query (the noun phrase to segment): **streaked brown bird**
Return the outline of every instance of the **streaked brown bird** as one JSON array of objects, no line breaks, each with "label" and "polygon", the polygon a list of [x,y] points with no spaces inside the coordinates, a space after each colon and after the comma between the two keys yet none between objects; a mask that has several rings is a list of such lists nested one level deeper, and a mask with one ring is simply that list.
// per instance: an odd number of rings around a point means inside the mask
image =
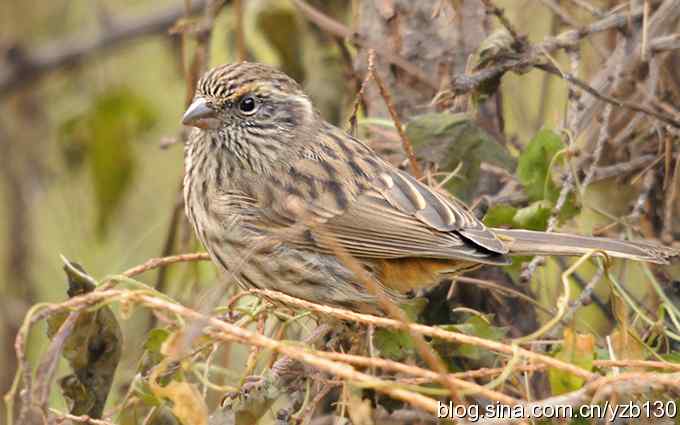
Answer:
[{"label": "streaked brown bird", "polygon": [[361,141],[325,121],[296,82],[282,72],[262,64],[242,62],[213,68],[199,81],[193,102],[184,115],[181,123],[195,127],[186,146],[184,192],[186,211],[196,233],[216,264],[242,287],[272,289],[311,301],[364,310],[376,302],[348,266],[337,258],[338,247],[356,259],[384,288],[388,294],[398,299],[410,291],[436,284],[441,277],[487,265],[509,264],[508,255],[580,255],[598,249],[613,257],[661,263],[679,255],[678,250],[646,242],[634,242],[554,233],[486,228],[465,206],[435,191],[385,161]]}]

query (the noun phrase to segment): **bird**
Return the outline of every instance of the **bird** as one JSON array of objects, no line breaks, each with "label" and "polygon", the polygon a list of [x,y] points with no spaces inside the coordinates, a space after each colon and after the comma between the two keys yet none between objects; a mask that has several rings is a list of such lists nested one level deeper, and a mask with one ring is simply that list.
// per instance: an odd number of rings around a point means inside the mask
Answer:
[{"label": "bird", "polygon": [[[273,67],[261,63],[241,62],[218,66],[207,71],[198,82],[194,98],[181,119],[183,125],[193,127],[185,144],[183,193],[186,215],[214,264],[242,289],[270,289],[312,302],[360,311],[373,311],[376,307],[376,295],[368,291],[359,275],[366,272],[390,298],[400,302],[448,277],[487,265],[509,265],[512,255],[583,255],[596,250],[613,257],[664,264],[680,255],[678,249],[646,241],[628,241],[560,233],[486,227],[463,203],[432,188],[384,160],[364,142],[325,120],[295,80]],[[360,273],[339,255],[344,252],[361,266]]]}]

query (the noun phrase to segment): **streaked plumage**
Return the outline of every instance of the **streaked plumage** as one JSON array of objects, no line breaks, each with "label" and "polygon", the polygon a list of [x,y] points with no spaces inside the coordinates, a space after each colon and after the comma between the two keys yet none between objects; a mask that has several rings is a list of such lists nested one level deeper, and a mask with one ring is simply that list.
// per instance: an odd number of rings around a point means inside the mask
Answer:
[{"label": "streaked plumage", "polygon": [[460,272],[484,264],[501,265],[509,263],[508,254],[545,254],[578,255],[593,249],[603,249],[613,256],[662,263],[679,254],[677,250],[642,242],[636,243],[578,236],[487,228],[463,206],[433,190],[380,158],[365,144],[323,120],[297,83],[281,72],[262,64],[240,63],[218,67],[208,72],[199,82],[194,102],[185,115],[183,123],[196,126],[186,146],[184,192],[187,214],[198,236],[217,265],[243,287],[270,288],[313,301],[357,308],[374,302],[353,275],[333,254],[333,249],[318,232],[326,232],[378,279],[394,298],[411,290],[435,284],[441,274]]}]

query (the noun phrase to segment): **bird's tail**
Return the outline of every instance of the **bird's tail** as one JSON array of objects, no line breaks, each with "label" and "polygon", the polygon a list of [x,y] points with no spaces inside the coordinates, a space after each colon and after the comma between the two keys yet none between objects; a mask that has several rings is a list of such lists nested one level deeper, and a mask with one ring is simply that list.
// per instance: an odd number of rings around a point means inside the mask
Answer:
[{"label": "bird's tail", "polygon": [[554,255],[577,256],[583,255],[594,250],[604,251],[608,256],[662,264],[668,264],[672,259],[680,258],[680,249],[660,245],[645,241],[625,241],[606,238],[582,236],[558,233],[553,233],[516,229],[492,229],[509,249],[511,255]]}]

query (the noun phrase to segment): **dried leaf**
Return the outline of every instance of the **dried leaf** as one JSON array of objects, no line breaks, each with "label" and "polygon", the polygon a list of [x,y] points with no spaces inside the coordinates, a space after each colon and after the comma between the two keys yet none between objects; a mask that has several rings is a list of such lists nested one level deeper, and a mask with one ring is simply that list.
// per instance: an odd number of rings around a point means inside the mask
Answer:
[{"label": "dried leaf", "polygon": [[162,328],[155,328],[150,331],[147,335],[147,339],[143,345],[144,349],[150,352],[154,353],[161,354],[162,344],[167,340],[171,333],[168,329]]},{"label": "dried leaf", "polygon": [[[510,33],[506,29],[502,28],[495,31],[480,43],[479,47],[470,60],[469,69],[476,71],[497,65],[500,62],[509,59],[516,59],[521,57],[520,53],[515,50],[515,41]],[[474,103],[478,103],[486,99],[492,95],[498,90],[503,74],[499,74],[497,77],[486,80],[476,88],[473,94]],[[523,73],[532,68],[526,67],[524,68],[515,68],[514,71]]]},{"label": "dried leaf", "polygon": [[[595,354],[595,337],[591,334],[580,334],[574,333],[570,328],[565,328],[564,333],[564,341],[561,349],[556,353],[555,358],[575,365],[588,371],[592,371]],[[550,368],[548,372],[548,376],[553,396],[577,390],[582,387],[584,383],[584,379],[564,370],[554,368]]]},{"label": "dried leaf", "polygon": [[153,393],[156,397],[169,399],[172,403],[171,412],[184,425],[207,425],[208,421],[208,409],[204,401],[200,392],[195,385],[187,382],[177,381],[170,381],[167,385],[163,386],[157,383],[157,378],[167,368],[168,360],[164,360],[160,365],[153,370],[149,378],[149,385]]},{"label": "dried leaf", "polygon": [[519,55],[512,49],[515,42],[511,34],[505,29],[498,29],[492,33],[485,39],[480,44],[472,65],[474,70],[478,70],[495,64],[500,59]]},{"label": "dried leaf", "polygon": [[[67,338],[63,348],[62,355],[68,362],[74,373],[65,377],[60,380],[63,395],[68,402],[70,412],[75,415],[87,415],[93,418],[100,418],[110,390],[116,368],[121,357],[122,336],[119,324],[114,314],[106,305],[94,311],[85,311],[81,312],[71,333]],[[68,293],[70,297],[94,291],[94,285],[88,280],[68,267],[64,267],[69,283]],[[47,336],[52,340],[68,315],[54,315],[48,319]],[[85,273],[81,266],[71,263],[76,268]]]},{"label": "dried leaf", "polygon": [[372,405],[370,399],[362,399],[362,390],[357,388],[350,387],[348,390],[348,411],[352,424],[357,425],[375,425],[372,416]]},{"label": "dried leaf", "polygon": [[632,332],[636,332],[632,328],[628,328],[627,331],[620,329],[615,330],[610,336],[613,350],[615,355],[618,360],[645,360],[645,348],[635,336]]}]

